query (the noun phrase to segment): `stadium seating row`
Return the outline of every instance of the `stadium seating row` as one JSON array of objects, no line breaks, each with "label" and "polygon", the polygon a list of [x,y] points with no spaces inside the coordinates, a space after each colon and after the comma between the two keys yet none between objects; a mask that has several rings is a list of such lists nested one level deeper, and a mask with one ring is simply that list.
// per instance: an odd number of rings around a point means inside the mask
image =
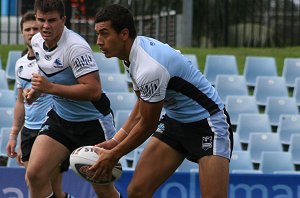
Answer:
[{"label": "stadium seating row", "polygon": [[[259,76],[278,76],[277,65],[274,57],[250,56],[246,56],[243,73],[247,86],[254,87],[256,83],[256,78]],[[210,82],[215,86],[217,75],[223,74],[228,75],[239,75],[237,63],[235,56],[231,55],[206,55],[204,74]],[[286,86],[291,88],[295,87],[295,79],[300,76],[300,58],[290,58],[288,57],[284,59],[284,63],[283,67],[282,76],[285,80]]]},{"label": "stadium seating row", "polygon": [[[299,144],[300,138],[300,134],[294,134],[290,137],[292,142],[288,151],[283,151],[278,143],[279,140],[277,134],[253,133],[250,136],[251,141],[250,146],[248,150],[233,150],[233,152],[230,164],[230,172],[235,173],[242,173],[246,172],[251,173],[262,173],[266,174],[279,173],[300,174],[299,168],[300,162],[300,154],[299,152],[300,148]],[[255,169],[255,164],[259,166]]]},{"label": "stadium seating row", "polygon": [[[236,61],[234,56],[226,55],[222,56],[216,55],[207,55],[204,75],[214,84],[225,103],[233,123],[238,127],[235,133],[235,141],[233,158],[230,167],[238,172],[239,170],[232,167],[235,162],[235,152],[248,152],[251,158],[250,151],[255,148],[250,142],[257,132],[261,141],[266,139],[271,143],[269,134],[278,137],[279,143],[276,148],[280,148],[277,152],[290,153],[282,150],[283,144],[289,145],[289,151],[296,151],[293,153],[300,153],[296,145],[292,146],[293,138],[299,131],[299,125],[292,125],[299,122],[299,115],[298,109],[292,113],[298,116],[286,115],[291,113],[286,111],[288,108],[284,105],[294,103],[285,90],[290,87],[294,88],[293,96],[300,95],[300,89],[297,89],[297,83],[300,88],[300,78],[296,80],[299,76],[299,59],[286,59],[284,64],[293,66],[284,66],[283,75],[279,76],[272,70],[273,66],[263,68],[267,65],[277,65],[272,57],[247,57],[244,71],[244,75],[238,75]],[[104,57],[102,53],[95,53],[95,60],[102,62],[99,70],[102,83],[104,89],[111,100],[112,108],[115,114],[116,124],[116,129],[120,128],[128,116],[136,100],[135,94],[129,91],[128,82],[128,76],[121,73],[118,60],[114,58],[108,59]],[[123,165],[128,168],[134,168],[142,150],[144,145],[130,153],[121,160]],[[1,113],[0,126],[2,128],[2,121],[6,122],[4,127],[11,127],[11,121],[5,121],[3,115],[13,118],[12,104],[8,102],[6,108],[0,108],[0,115]],[[275,114],[272,110],[269,116],[268,112],[268,101],[274,100],[274,107],[282,106],[283,111],[278,114],[275,122],[271,122],[271,116]],[[178,171],[186,171],[198,169],[197,165],[186,160],[178,169]],[[262,158],[258,157],[251,161],[251,169],[243,171],[267,173],[262,169],[253,169],[253,163],[259,163]],[[246,76],[246,70],[251,70],[251,65],[258,65],[259,71],[252,71],[250,76]],[[224,86],[226,81],[234,85],[227,90],[231,91],[235,90],[234,86],[238,88],[236,93],[226,93],[226,89],[230,85]],[[6,97],[3,101],[15,101],[12,99],[6,99],[11,96],[13,91],[7,90],[10,91],[1,95]],[[260,109],[257,106],[266,105],[266,114],[259,114]],[[196,56],[192,55],[187,57],[196,65],[197,61]],[[8,84],[5,80],[2,87],[2,82],[0,82],[0,89],[8,89]],[[254,86],[254,91],[253,96],[249,94],[248,86]],[[242,129],[246,125],[241,120],[245,120],[253,129]],[[15,160],[9,160],[8,165],[16,165]],[[258,113],[257,120],[250,122],[250,117],[255,117]],[[277,131],[272,131],[271,125],[278,126]],[[0,75],[4,75],[9,70],[4,71],[0,69]],[[260,126],[259,123],[265,121],[269,125]],[[16,55],[9,55],[9,59],[16,59]],[[14,74],[10,77],[6,74],[8,80],[13,80]],[[276,170],[279,171],[293,171],[295,168],[286,170]],[[247,144],[247,149],[243,149],[242,144]],[[1,99],[0,93],[0,105],[5,104]],[[274,90],[269,92],[263,90],[264,87],[268,90]],[[207,65],[215,65],[216,71],[212,67]],[[276,89],[281,86],[281,92]],[[247,81],[252,78],[251,84]],[[297,163],[300,164],[300,157]],[[0,76],[0,80],[5,79]],[[286,98],[291,99],[286,102]],[[3,114],[1,109],[5,109]],[[243,140],[248,138],[248,142]],[[261,153],[266,152],[261,149]],[[281,96],[276,98],[273,96]],[[291,68],[295,69],[294,72]]]},{"label": "stadium seating row", "polygon": [[[232,95],[240,96],[244,96],[253,95],[255,98],[256,104],[261,107],[265,107],[267,102],[267,98],[271,96],[286,97],[290,96],[294,98],[300,107],[300,76],[295,79],[295,86],[291,91],[286,85],[284,77],[272,76],[258,76],[256,79],[255,87],[251,88],[248,88],[245,77],[242,75],[227,75],[221,74],[216,76],[216,82],[215,87],[224,103],[226,101],[228,96],[234,96]],[[249,93],[251,89],[253,93]]]}]

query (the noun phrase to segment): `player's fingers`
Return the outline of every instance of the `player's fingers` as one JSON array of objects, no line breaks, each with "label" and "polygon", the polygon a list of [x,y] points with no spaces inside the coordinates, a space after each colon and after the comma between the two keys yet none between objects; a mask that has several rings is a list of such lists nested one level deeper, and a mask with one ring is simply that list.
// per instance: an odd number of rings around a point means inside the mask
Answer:
[{"label": "player's fingers", "polygon": [[95,146],[93,148],[95,152],[99,155],[105,150],[104,148]]},{"label": "player's fingers", "polygon": [[99,143],[93,146],[96,146],[94,147],[105,148],[106,147],[107,141]]},{"label": "player's fingers", "polygon": [[111,171],[110,171],[103,169],[96,169],[98,170],[94,171],[94,174],[92,178],[94,180],[98,180],[100,178],[103,180],[109,181],[110,179],[111,181],[112,175]]}]

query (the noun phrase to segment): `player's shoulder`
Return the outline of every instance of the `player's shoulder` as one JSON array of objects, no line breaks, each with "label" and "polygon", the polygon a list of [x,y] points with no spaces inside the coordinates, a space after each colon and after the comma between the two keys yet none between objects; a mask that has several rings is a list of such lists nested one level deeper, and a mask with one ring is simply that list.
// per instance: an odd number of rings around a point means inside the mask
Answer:
[{"label": "player's shoulder", "polygon": [[17,60],[15,68],[17,73],[16,73],[18,77],[25,79],[31,79],[32,73],[34,73],[38,71],[38,67],[36,63],[35,59],[28,59],[27,55],[24,55],[24,56]]},{"label": "player's shoulder", "polygon": [[32,38],[31,41],[32,46],[33,45],[36,45],[36,43],[40,43],[38,42],[43,41],[43,39],[40,33],[35,34]]},{"label": "player's shoulder", "polygon": [[30,61],[28,59],[28,54],[26,54],[20,58],[16,61],[16,67],[17,67],[21,64],[23,64]]},{"label": "player's shoulder", "polygon": [[66,42],[64,43],[71,47],[72,46],[89,46],[86,40],[81,36],[77,33],[73,31],[66,28],[64,31],[63,40],[64,41]]}]

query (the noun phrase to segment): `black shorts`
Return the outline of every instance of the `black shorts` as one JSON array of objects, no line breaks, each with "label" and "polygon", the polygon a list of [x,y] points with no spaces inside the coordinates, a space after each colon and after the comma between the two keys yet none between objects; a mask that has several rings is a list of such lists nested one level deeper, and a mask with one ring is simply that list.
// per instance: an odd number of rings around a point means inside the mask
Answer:
[{"label": "black shorts", "polygon": [[[22,157],[22,161],[25,162],[29,160],[32,147],[35,140],[39,132],[39,130],[29,129],[25,127],[24,126],[21,132],[21,147]],[[67,159],[63,161],[60,166],[60,172],[64,172],[68,170],[69,168],[69,159]]]},{"label": "black shorts", "polygon": [[175,120],[170,118],[166,115],[161,119],[157,131],[152,135],[169,145],[176,150],[184,154],[190,161],[197,162],[202,156],[216,155],[224,157],[230,159],[232,151],[233,145],[233,134],[228,113],[224,110],[225,111],[220,111],[212,115],[208,118],[196,122],[190,123],[181,123]]},{"label": "black shorts", "polygon": [[43,134],[48,136],[54,139],[62,144],[71,152],[79,147],[89,145],[93,145],[97,144],[106,140],[105,137],[104,132],[100,123],[99,120],[88,121],[84,122],[73,122],[67,121],[58,116],[54,110],[52,110],[47,113],[48,118],[40,130],[39,134]]}]

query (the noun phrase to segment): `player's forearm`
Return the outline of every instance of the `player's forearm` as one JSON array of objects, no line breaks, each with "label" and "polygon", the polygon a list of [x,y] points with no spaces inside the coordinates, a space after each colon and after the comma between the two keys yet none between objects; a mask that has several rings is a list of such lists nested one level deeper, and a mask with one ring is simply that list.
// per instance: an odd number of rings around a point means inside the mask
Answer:
[{"label": "player's forearm", "polygon": [[71,85],[63,85],[59,84],[51,83],[51,86],[46,91],[46,93],[55,95],[66,98],[75,100],[92,101],[96,101],[100,99],[101,97],[101,92],[102,94],[100,87],[96,85],[81,84]]},{"label": "player's forearm", "polygon": [[128,133],[127,137],[116,146],[113,150],[114,155],[116,159],[120,159],[120,158],[136,148],[149,138],[151,135],[156,129],[157,128],[150,125],[145,124],[145,122],[139,121],[137,125]]},{"label": "player's forearm", "polygon": [[137,101],[127,120],[122,127],[124,130],[130,132],[133,128],[139,121],[141,117],[139,110],[139,99],[137,99]]},{"label": "player's forearm", "polygon": [[21,102],[17,100],[16,104],[15,105],[14,114],[14,118],[12,128],[10,134],[10,138],[15,139],[17,138],[18,134],[22,127],[24,123],[25,114],[24,103]]}]

